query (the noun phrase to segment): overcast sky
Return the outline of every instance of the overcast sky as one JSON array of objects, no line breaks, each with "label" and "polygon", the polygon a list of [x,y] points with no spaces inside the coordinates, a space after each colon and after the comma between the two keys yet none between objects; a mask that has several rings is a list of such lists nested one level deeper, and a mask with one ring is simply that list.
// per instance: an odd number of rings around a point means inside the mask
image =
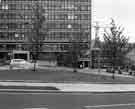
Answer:
[{"label": "overcast sky", "polygon": [[[98,21],[102,24],[101,25],[109,24],[110,20],[110,18],[113,18],[119,26],[121,26],[125,28],[125,34],[130,37],[130,42],[135,42],[135,1],[133,0],[92,0],[92,14],[93,18],[92,16],[93,21],[91,22],[95,23],[93,22]],[[102,37],[102,34],[100,34],[100,37]],[[94,29],[92,30],[93,32],[94,34]],[[102,29],[101,32],[99,33],[102,33]]]}]

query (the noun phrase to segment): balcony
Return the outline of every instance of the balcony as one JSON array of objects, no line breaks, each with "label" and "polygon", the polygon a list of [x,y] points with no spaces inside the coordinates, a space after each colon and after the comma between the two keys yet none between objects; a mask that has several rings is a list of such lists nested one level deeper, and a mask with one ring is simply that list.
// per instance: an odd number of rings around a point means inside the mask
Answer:
[{"label": "balcony", "polygon": [[31,23],[31,20],[26,19],[28,20],[20,19],[2,19],[1,18],[0,23],[25,23],[26,22]]}]

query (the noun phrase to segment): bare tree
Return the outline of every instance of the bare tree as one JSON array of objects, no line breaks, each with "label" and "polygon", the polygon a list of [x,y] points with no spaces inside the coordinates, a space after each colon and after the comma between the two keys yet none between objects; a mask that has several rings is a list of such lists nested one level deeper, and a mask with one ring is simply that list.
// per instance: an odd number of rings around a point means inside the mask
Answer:
[{"label": "bare tree", "polygon": [[107,57],[110,61],[111,59],[112,66],[121,66],[123,64],[123,60],[125,56],[126,51],[127,51],[126,47],[128,43],[128,38],[124,35],[123,34],[124,28],[120,27],[122,26],[117,26],[114,21],[113,18],[111,24],[112,26],[109,31],[105,31],[104,36],[104,40],[102,48],[103,50],[102,54],[103,53],[108,53],[108,57]]},{"label": "bare tree", "polygon": [[75,72],[77,72],[77,69],[79,60],[83,54],[83,51],[87,49],[85,45],[87,44],[84,42],[83,43],[83,38],[84,38],[86,34],[85,35],[84,31],[80,31],[83,32],[79,35],[78,36],[77,38],[74,38],[70,40],[71,42],[69,49],[69,52],[71,56],[71,60],[74,73]]},{"label": "bare tree", "polygon": [[32,4],[32,16],[31,20],[32,28],[30,32],[29,33],[29,41],[32,43],[31,50],[33,52],[32,55],[34,62],[34,72],[36,69],[36,63],[39,56],[40,51],[41,53],[44,38],[43,37],[42,33],[41,32],[44,21],[45,23],[45,18],[43,14],[43,9],[40,3],[38,2],[36,2]]}]

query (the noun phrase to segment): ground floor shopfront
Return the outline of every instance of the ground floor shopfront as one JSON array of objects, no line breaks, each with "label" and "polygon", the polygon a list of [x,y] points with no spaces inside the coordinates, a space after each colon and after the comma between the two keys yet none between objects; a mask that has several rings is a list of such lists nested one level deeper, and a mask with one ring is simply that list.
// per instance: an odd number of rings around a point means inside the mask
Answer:
[{"label": "ground floor shopfront", "polygon": [[[44,64],[48,65],[59,66],[65,66],[72,67],[72,63],[73,64],[70,56],[67,55],[70,53],[66,52],[63,53],[59,52],[38,52],[37,60],[44,62]],[[18,50],[13,50],[5,51],[7,50],[3,51],[5,50],[1,51],[0,52],[0,62],[3,63],[4,63],[12,59],[24,59],[28,61],[30,61],[34,60],[34,55],[32,55],[36,53],[32,51]],[[77,67],[80,68],[88,67],[89,65],[89,59],[87,58],[82,58],[80,59],[79,59],[77,63]]]},{"label": "ground floor shopfront", "polygon": [[[2,42],[4,43],[0,43],[0,61],[2,62],[6,62],[4,61],[10,60],[14,58],[21,58],[29,61],[34,59],[35,56],[38,59],[36,60],[40,60],[48,62],[55,63],[55,65],[62,66],[66,66],[64,65],[72,67],[71,57],[69,57],[69,54],[68,49],[70,49],[69,47],[69,43],[46,43],[42,45],[42,50],[37,52],[37,53],[31,49],[32,45],[27,43],[21,42],[15,42],[17,43],[13,42],[14,43],[8,42]],[[77,63],[78,65],[77,66],[82,68],[84,67],[88,67],[88,65],[90,61],[89,60],[91,59],[83,57],[85,58],[79,59],[78,58],[78,63]],[[83,46],[84,44],[87,48],[87,43],[83,43]]]}]

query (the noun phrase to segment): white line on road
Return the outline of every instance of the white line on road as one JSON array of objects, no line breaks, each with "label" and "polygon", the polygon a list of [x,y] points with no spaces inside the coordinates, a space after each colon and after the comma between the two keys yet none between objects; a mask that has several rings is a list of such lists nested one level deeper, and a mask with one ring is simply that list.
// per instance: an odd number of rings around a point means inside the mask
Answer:
[{"label": "white line on road", "polygon": [[85,106],[85,109],[88,109],[101,107],[116,107],[129,106],[135,106],[135,103],[128,103],[126,104],[115,104],[105,105],[101,105],[89,106]]},{"label": "white line on road", "polygon": [[49,109],[47,108],[23,108],[26,109]]}]

